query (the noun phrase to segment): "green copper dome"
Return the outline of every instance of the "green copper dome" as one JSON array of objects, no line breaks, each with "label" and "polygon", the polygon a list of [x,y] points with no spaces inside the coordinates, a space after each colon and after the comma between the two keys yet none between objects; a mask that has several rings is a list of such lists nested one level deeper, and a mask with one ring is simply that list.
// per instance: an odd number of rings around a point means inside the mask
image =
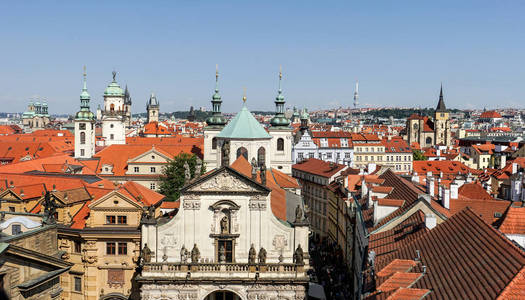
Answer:
[{"label": "green copper dome", "polygon": [[241,110],[224,128],[217,136],[218,138],[241,139],[270,139],[271,137],[268,133],[263,127],[255,118],[249,110],[248,110],[244,104]]},{"label": "green copper dome", "polygon": [[94,120],[95,118],[94,114],[90,111],[84,111],[82,110],[78,112],[77,111],[75,119],[78,120]]},{"label": "green copper dome", "polygon": [[271,119],[270,123],[272,127],[288,127],[290,123],[290,120],[285,117],[284,107],[285,103],[285,101],[284,97],[282,93],[281,84],[282,77],[282,73],[280,70],[279,75],[279,85],[278,94],[275,101],[276,108],[276,112],[274,117]]},{"label": "green copper dome", "polygon": [[90,111],[90,96],[87,90],[87,84],[86,75],[87,77],[85,66],[84,68],[84,72],[83,76],[84,78],[82,91],[80,95],[81,109],[76,114],[75,119],[78,120],[83,120],[90,121],[95,119],[95,115]]},{"label": "green copper dome", "polygon": [[221,97],[219,93],[218,81],[219,73],[218,75],[218,70],[216,70],[216,83],[215,92],[212,97],[212,116],[211,116],[206,119],[206,123],[210,126],[220,126],[220,127],[224,126],[227,122],[221,112],[221,104],[222,102]]},{"label": "green copper dome", "polygon": [[124,96],[124,91],[116,81],[116,73],[114,70],[113,75],[113,80],[104,91],[104,96]]}]

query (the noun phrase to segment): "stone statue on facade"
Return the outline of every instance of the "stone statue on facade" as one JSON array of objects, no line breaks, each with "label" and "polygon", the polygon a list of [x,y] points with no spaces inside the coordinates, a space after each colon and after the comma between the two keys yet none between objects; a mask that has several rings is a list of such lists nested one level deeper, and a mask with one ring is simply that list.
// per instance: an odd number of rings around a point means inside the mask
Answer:
[{"label": "stone statue on facade", "polygon": [[251,172],[251,176],[252,180],[256,180],[257,176],[257,163],[255,158],[252,158],[251,163],[251,168],[252,166]]},{"label": "stone statue on facade", "polygon": [[295,249],[294,258],[295,264],[300,265],[304,265],[304,255],[303,250],[300,244],[299,244],[296,250]]},{"label": "stone statue on facade", "polygon": [[44,212],[43,223],[46,224],[56,224],[56,220],[55,217],[57,205],[56,204],[51,198],[51,195],[49,191],[46,191],[44,198],[43,207],[44,205]]},{"label": "stone statue on facade", "polygon": [[267,253],[265,249],[262,246],[259,251],[259,255],[258,256],[259,260],[259,264],[265,264],[266,262]]},{"label": "stone statue on facade", "polygon": [[254,265],[256,262],[256,251],[254,247],[254,244],[251,244],[251,246],[249,250],[248,262],[250,265]]},{"label": "stone statue on facade", "polygon": [[225,216],[221,219],[220,224],[221,230],[221,234],[225,234],[229,233],[229,221],[227,216]]},{"label": "stone statue on facade", "polygon": [[260,168],[260,172],[261,184],[266,185],[266,167],[263,163]]},{"label": "stone statue on facade", "polygon": [[143,263],[147,263],[151,262],[151,256],[152,252],[146,243],[141,251],[142,261]]},{"label": "stone statue on facade", "polygon": [[225,141],[222,147],[222,155],[221,166],[229,166],[229,160],[230,150],[230,146],[228,141]]},{"label": "stone statue on facade", "polygon": [[301,222],[303,218],[303,211],[300,205],[297,205],[296,209],[295,210],[295,223]]},{"label": "stone statue on facade", "polygon": [[191,173],[190,168],[187,162],[185,162],[183,168],[184,166],[184,181],[186,185],[191,179]]},{"label": "stone statue on facade", "polygon": [[186,263],[188,258],[188,251],[185,247],[184,245],[183,245],[180,251],[181,261],[181,263]]},{"label": "stone statue on facade", "polygon": [[194,246],[191,252],[191,259],[192,263],[198,263],[200,258],[200,252],[197,246],[197,244],[194,244]]}]

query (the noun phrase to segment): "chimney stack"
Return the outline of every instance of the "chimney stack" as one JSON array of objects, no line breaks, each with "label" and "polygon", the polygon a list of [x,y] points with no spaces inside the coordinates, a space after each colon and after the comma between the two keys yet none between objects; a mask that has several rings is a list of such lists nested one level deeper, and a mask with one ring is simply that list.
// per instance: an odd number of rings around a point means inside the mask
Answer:
[{"label": "chimney stack", "polygon": [[512,174],[516,174],[518,171],[518,164],[513,162],[512,165]]},{"label": "chimney stack", "polygon": [[450,188],[450,199],[458,199],[459,195],[459,185],[456,183],[451,183]]},{"label": "chimney stack", "polygon": [[427,177],[427,193],[430,197],[434,197],[435,181],[434,177],[432,175],[431,177]]},{"label": "chimney stack", "polygon": [[436,216],[432,214],[426,214],[425,217],[425,223],[426,227],[430,230],[436,227],[437,223]]},{"label": "chimney stack", "polygon": [[446,209],[450,209],[450,189],[444,186],[442,186],[442,204]]}]

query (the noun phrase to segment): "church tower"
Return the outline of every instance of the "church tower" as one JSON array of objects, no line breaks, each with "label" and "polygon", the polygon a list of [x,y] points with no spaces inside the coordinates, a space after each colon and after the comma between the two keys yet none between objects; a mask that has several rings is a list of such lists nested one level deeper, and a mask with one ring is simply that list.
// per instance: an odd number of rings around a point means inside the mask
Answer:
[{"label": "church tower", "polygon": [[80,103],[81,101],[80,110],[76,114],[74,124],[75,122],[75,148],[74,146],[75,154],[75,158],[91,158],[95,153],[95,116],[90,110],[90,96],[87,90],[86,73],[86,69],[84,66],[83,81],[83,87],[80,96]]},{"label": "church tower", "polygon": [[222,116],[221,107],[222,101],[219,92],[218,79],[219,77],[218,68],[216,65],[216,80],[215,91],[212,97],[212,115],[206,119],[207,126],[204,129],[204,162],[207,170],[211,170],[218,167],[217,161],[220,161],[220,149],[221,145],[218,145],[218,141],[216,137],[224,127],[227,122],[223,115]]},{"label": "church tower", "polygon": [[272,137],[270,149],[271,165],[270,167],[281,171],[287,174],[291,174],[292,158],[292,130],[290,126],[290,120],[285,117],[284,112],[285,100],[283,95],[281,86],[282,78],[282,69],[279,72],[279,83],[278,94],[275,100],[276,110],[275,115],[270,122],[269,132]]},{"label": "church tower", "polygon": [[131,127],[132,117],[131,110],[132,102],[131,97],[126,84],[124,95],[124,106],[125,118],[125,122],[127,127]]},{"label": "church tower", "polygon": [[451,138],[449,114],[448,110],[446,108],[443,97],[443,89],[441,84],[441,86],[438,104],[435,111],[434,118],[434,128],[435,136],[434,138],[435,144],[440,144],[448,146],[451,144]]},{"label": "church tower", "polygon": [[159,102],[158,102],[154,93],[152,93],[146,107],[147,111],[147,123],[154,122],[158,122],[159,120]]},{"label": "church tower", "polygon": [[102,134],[105,140],[106,145],[119,144],[125,144],[125,129],[126,125],[125,96],[124,92],[120,86],[116,81],[116,72],[113,70],[113,81],[109,84],[104,93],[104,108],[102,112]]}]

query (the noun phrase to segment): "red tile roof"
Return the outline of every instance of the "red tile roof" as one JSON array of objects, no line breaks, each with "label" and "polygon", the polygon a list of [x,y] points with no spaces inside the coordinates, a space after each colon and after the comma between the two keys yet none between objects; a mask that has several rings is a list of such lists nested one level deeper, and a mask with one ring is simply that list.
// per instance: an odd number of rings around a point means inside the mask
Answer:
[{"label": "red tile roof", "polygon": [[433,290],[427,297],[431,299],[496,299],[512,281],[525,265],[525,253],[499,232],[487,224],[470,209],[465,209],[420,237],[406,245],[401,247],[394,253],[381,257],[376,260],[378,275],[395,259],[401,259],[410,260],[415,258],[417,249],[420,254],[420,263],[412,271],[421,272],[423,264],[428,272],[411,287],[415,288]]},{"label": "red tile roof", "polygon": [[319,176],[327,178],[331,177],[340,171],[346,168],[347,166],[339,164],[331,163],[321,160],[314,158],[310,158],[294,165],[291,167],[295,170],[300,171]]},{"label": "red tile roof", "polygon": [[385,147],[385,152],[388,153],[411,153],[412,151],[410,147],[406,141],[399,137],[400,138],[392,138],[391,140],[385,139],[382,140],[382,143]]},{"label": "red tile roof", "polygon": [[470,173],[475,174],[481,173],[482,171],[472,169],[460,162],[456,161],[442,160],[444,161],[413,161],[413,167],[414,171],[421,175],[424,175],[431,171],[435,175],[439,175],[442,171],[444,175],[445,174],[466,174]]},{"label": "red tile roof", "polygon": [[508,209],[503,218],[503,220],[499,228],[500,231],[505,234],[518,234],[525,235],[525,206],[517,206],[511,205]]},{"label": "red tile roof", "polygon": [[480,118],[488,119],[493,118],[502,118],[501,114],[495,111],[484,111],[480,116]]},{"label": "red tile roof", "polygon": [[418,300],[423,299],[426,295],[430,293],[431,291],[427,289],[402,288],[399,288],[392,294],[386,299],[389,300]]},{"label": "red tile roof", "polygon": [[525,299],[525,266],[521,270],[507,286],[497,299],[500,300],[521,300]]},{"label": "red tile roof", "polygon": [[413,285],[417,280],[424,275],[421,273],[397,272],[396,272],[381,284],[381,285],[376,289],[383,292],[387,292],[401,288],[407,288]]},{"label": "red tile roof", "polygon": [[460,199],[468,199],[489,200],[494,200],[493,198],[479,183],[475,182],[476,183],[466,183],[461,186],[458,190],[458,194]]}]

